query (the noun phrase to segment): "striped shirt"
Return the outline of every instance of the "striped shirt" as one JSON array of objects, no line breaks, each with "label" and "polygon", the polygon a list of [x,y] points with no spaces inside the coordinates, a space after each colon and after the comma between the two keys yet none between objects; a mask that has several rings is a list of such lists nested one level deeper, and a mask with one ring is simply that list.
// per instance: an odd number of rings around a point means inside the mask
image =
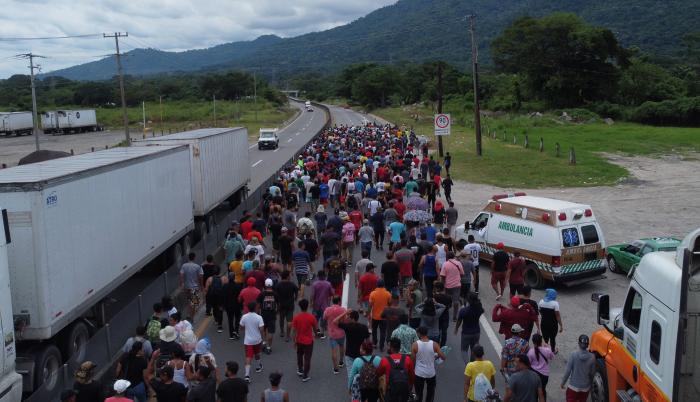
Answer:
[{"label": "striped shirt", "polygon": [[309,275],[310,262],[311,262],[309,253],[304,250],[296,250],[292,256],[293,264],[296,275]]}]

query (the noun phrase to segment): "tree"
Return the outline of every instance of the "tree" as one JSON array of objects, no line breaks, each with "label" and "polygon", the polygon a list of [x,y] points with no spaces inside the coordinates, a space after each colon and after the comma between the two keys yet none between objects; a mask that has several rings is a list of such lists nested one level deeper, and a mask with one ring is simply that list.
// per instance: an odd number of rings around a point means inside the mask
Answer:
[{"label": "tree", "polygon": [[528,17],[519,18],[491,43],[491,53],[498,71],[522,75],[528,90],[555,108],[579,105],[583,103],[611,98],[614,94],[619,75],[619,66],[626,66],[626,53],[619,45],[614,35],[610,30],[589,25],[574,14],[555,13],[539,19]]},{"label": "tree", "polygon": [[388,66],[373,66],[366,69],[362,75],[355,78],[352,84],[352,98],[359,103],[373,107],[385,107],[389,96],[393,94],[396,89],[398,73],[395,68]]},{"label": "tree", "polygon": [[673,76],[666,70],[662,67],[637,58],[631,59],[630,66],[622,72],[621,78],[619,84],[619,95],[621,103],[629,105],[639,105],[646,101],[659,101],[676,98],[684,95],[684,81]]}]

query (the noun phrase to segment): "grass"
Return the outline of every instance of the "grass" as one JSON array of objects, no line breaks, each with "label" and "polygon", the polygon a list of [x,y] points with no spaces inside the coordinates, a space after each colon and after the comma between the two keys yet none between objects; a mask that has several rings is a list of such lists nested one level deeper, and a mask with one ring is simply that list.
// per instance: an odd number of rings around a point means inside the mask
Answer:
[{"label": "grass", "polygon": [[[228,127],[243,126],[248,128],[249,137],[256,138],[260,127],[276,127],[295,115],[296,109],[286,106],[278,107],[268,102],[259,100],[257,106],[250,102],[217,101],[216,106],[217,117],[215,122],[212,102],[189,102],[185,101],[171,102],[164,102],[162,106],[163,120],[161,125],[161,109],[158,102],[147,102],[145,106],[146,110],[146,133],[176,132],[205,127]],[[123,125],[122,120],[122,112],[120,108],[100,108],[96,110],[98,122],[108,128],[115,129],[121,129]],[[141,107],[129,107],[128,112],[130,130],[139,132],[143,131],[143,112]]]},{"label": "grass", "polygon": [[[444,139],[444,147],[453,157],[452,176],[457,179],[512,188],[579,187],[615,184],[629,175],[627,170],[606,160],[603,153],[618,153],[626,155],[643,155],[652,156],[671,153],[684,153],[700,151],[700,130],[692,128],[656,127],[624,122],[619,122],[609,125],[599,119],[584,123],[566,122],[551,114],[546,114],[541,117],[530,117],[522,115],[505,115],[483,118],[482,143],[483,156],[479,158],[475,153],[475,137],[470,116],[452,104],[448,104],[444,111],[452,114],[452,135]],[[427,105],[406,107],[392,107],[377,110],[373,113],[399,125],[413,126],[417,133],[426,135],[437,146],[433,136],[433,109]],[[569,147],[574,147],[577,165],[569,165]],[[560,157],[556,157],[555,145],[558,141],[561,147]],[[529,149],[523,146],[526,132],[529,137]],[[544,141],[544,152],[539,152],[540,136]],[[496,132],[497,139],[490,138],[488,132]],[[517,144],[513,144],[513,135],[517,138]],[[505,132],[507,141],[502,140]]]}]

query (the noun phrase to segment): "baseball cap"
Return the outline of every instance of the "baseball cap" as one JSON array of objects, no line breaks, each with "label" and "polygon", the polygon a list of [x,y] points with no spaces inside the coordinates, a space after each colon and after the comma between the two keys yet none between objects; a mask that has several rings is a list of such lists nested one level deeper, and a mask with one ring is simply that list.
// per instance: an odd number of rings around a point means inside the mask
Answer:
[{"label": "baseball cap", "polygon": [[517,307],[520,306],[521,302],[520,298],[517,296],[513,296],[512,298],[511,296],[510,302],[513,307]]},{"label": "baseball cap", "polygon": [[268,277],[265,281],[265,286],[268,287],[272,287],[273,285],[273,280],[269,278]]},{"label": "baseball cap", "polygon": [[114,390],[118,393],[123,393],[129,388],[131,384],[128,380],[120,379],[114,382]]},{"label": "baseball cap", "polygon": [[522,332],[523,330],[522,326],[516,323],[517,324],[513,324],[511,328],[511,332],[516,334]]},{"label": "baseball cap", "polygon": [[256,279],[252,277],[251,277],[247,279],[246,283],[250,286],[254,286],[256,283]]},{"label": "baseball cap", "polygon": [[497,249],[502,250],[503,250],[505,246],[503,242],[499,242],[497,245]]}]

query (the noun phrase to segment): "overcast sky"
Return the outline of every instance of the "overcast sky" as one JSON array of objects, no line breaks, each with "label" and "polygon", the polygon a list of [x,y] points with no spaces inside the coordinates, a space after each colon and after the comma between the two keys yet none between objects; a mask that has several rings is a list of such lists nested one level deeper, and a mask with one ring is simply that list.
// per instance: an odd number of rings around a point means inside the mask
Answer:
[{"label": "overcast sky", "polygon": [[[204,48],[223,43],[251,39],[267,34],[290,37],[309,32],[324,30],[350,22],[376,9],[396,2],[396,0],[0,0],[0,78],[6,78],[14,74],[29,74],[28,61],[12,58],[17,54],[30,52],[48,57],[39,61],[44,72],[96,60],[114,52],[114,40],[100,37],[103,32],[128,32],[130,36],[119,41],[123,52],[138,48],[150,47],[170,51]],[[6,41],[6,38],[53,37],[86,34],[101,34],[97,37],[70,39]]]}]

